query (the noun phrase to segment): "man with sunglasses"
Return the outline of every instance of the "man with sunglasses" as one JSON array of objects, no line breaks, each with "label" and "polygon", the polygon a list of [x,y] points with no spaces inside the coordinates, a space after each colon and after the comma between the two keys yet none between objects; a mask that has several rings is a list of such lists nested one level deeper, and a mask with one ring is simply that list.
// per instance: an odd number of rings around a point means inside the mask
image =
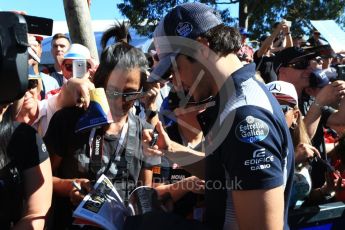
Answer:
[{"label": "man with sunglasses", "polygon": [[[338,80],[331,83],[325,73],[320,70],[311,68],[310,62],[320,55],[326,50],[331,48],[328,46],[318,46],[320,47],[305,50],[300,48],[293,47],[282,51],[277,57],[276,62],[279,80],[285,81],[291,83],[295,86],[299,99],[299,108],[302,113],[307,131],[312,140],[313,146],[317,148],[323,159],[327,159],[323,128],[328,127],[343,131],[344,133],[345,117],[345,106],[340,106],[338,110],[334,110],[331,105],[342,103],[345,92],[345,82]],[[319,164],[313,162],[312,169],[312,174],[313,188],[321,187],[325,183],[324,173],[326,169]]]},{"label": "man with sunglasses", "polygon": [[[74,77],[73,74],[73,61],[78,59],[81,60],[86,60],[86,69],[87,75],[84,77],[89,77],[90,75],[90,71],[94,66],[94,64],[91,58],[91,56],[90,52],[88,48],[82,45],[74,43],[75,44],[71,44],[70,48],[64,56],[64,58],[61,65],[63,76],[62,82],[65,83],[71,78]],[[58,82],[61,83],[61,80]]]}]

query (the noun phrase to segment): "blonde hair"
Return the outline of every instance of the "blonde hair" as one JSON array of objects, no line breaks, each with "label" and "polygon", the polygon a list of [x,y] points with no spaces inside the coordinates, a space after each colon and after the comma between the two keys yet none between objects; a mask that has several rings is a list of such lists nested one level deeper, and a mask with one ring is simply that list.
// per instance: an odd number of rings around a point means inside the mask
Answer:
[{"label": "blonde hair", "polygon": [[301,143],[311,144],[311,140],[306,130],[306,128],[302,118],[301,113],[297,105],[294,107],[294,111],[298,110],[298,117],[296,121],[296,126],[292,131],[291,133],[294,147],[294,149]]}]

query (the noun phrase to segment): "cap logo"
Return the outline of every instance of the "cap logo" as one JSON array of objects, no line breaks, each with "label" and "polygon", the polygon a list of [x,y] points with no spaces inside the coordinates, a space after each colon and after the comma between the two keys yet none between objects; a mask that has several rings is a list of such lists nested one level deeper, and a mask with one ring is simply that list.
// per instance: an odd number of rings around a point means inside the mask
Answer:
[{"label": "cap logo", "polygon": [[281,92],[281,86],[277,84],[273,84],[269,87],[269,91]]},{"label": "cap logo", "polygon": [[188,22],[181,22],[177,25],[176,30],[176,34],[183,37],[186,37],[192,32],[193,28],[192,24],[191,24]]}]

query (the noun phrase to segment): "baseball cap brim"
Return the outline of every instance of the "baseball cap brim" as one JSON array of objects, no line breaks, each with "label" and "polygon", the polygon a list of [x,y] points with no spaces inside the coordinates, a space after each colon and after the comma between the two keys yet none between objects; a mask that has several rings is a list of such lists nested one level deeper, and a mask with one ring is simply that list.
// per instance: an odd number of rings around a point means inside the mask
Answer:
[{"label": "baseball cap brim", "polygon": [[297,101],[292,97],[288,95],[276,93],[273,93],[273,94],[276,98],[278,100],[284,101],[291,104],[296,105],[297,105]]},{"label": "baseball cap brim", "polygon": [[172,63],[176,58],[179,53],[179,51],[177,51],[165,55],[162,59],[160,59],[157,65],[153,70],[147,80],[147,82],[154,82],[165,81],[169,80],[166,78],[170,76],[166,74],[171,68],[172,67]]}]

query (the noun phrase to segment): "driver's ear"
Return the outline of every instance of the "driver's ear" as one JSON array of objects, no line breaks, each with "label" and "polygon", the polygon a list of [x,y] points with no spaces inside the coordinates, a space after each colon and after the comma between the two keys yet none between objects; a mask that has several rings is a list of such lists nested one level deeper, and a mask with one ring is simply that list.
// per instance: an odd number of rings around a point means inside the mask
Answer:
[{"label": "driver's ear", "polygon": [[202,37],[199,37],[195,40],[203,45],[200,46],[200,50],[202,55],[207,58],[209,55],[210,49],[209,47],[209,43],[207,39]]}]

